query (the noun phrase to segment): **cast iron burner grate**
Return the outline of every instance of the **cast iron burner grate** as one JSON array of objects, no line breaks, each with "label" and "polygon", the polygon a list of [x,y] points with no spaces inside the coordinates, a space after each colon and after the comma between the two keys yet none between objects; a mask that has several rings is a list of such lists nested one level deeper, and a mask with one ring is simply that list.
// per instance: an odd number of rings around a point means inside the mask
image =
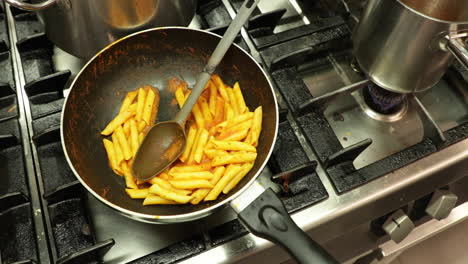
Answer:
[{"label": "cast iron burner grate", "polygon": [[388,114],[393,114],[401,110],[404,104],[406,98],[406,94],[400,94],[388,91],[374,84],[369,84],[363,91],[364,100],[369,107],[375,111],[381,114],[387,115]]}]

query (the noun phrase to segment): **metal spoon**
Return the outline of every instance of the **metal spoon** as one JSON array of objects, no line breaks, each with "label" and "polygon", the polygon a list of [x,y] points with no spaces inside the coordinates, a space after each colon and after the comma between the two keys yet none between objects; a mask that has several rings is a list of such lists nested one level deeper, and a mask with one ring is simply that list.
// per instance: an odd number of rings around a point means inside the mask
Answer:
[{"label": "metal spoon", "polygon": [[190,95],[182,108],[173,120],[158,123],[151,128],[140,146],[133,163],[132,167],[132,171],[135,178],[142,181],[146,181],[152,178],[161,172],[174,162],[184,151],[186,143],[186,138],[184,125],[188,116],[214,71],[224,56],[245,23],[260,0],[246,0],[243,4],[237,15],[228,28],[226,32],[214,51],[204,69],[200,74],[194,87]]}]

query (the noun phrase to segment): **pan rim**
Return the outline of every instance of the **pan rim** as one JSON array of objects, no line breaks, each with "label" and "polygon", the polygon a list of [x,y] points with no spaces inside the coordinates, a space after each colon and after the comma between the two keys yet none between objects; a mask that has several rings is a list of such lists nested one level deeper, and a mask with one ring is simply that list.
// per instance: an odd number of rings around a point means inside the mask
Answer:
[{"label": "pan rim", "polygon": [[214,36],[221,39],[222,37],[217,34],[201,29],[193,29],[185,27],[175,26],[157,27],[136,32],[126,36],[106,46],[91,58],[87,62],[78,73],[72,83],[68,94],[62,107],[60,122],[60,131],[62,147],[68,164],[76,178],[86,189],[90,193],[98,200],[107,206],[128,217],[143,222],[157,224],[165,224],[186,222],[202,218],[211,214],[227,206],[233,200],[241,195],[254,183],[265,167],[271,156],[277,137],[279,126],[279,121],[278,104],[275,92],[273,88],[273,84],[263,68],[250,54],[235,43],[232,43],[253,61],[260,70],[266,79],[272,94],[274,102],[276,123],[274,127],[273,143],[272,143],[264,161],[260,164],[260,168],[255,174],[250,181],[245,184],[242,188],[221,202],[203,209],[193,212],[181,214],[167,215],[157,215],[140,213],[119,206],[107,200],[95,192],[79,175],[69,157],[64,140],[64,115],[69,96],[76,82],[84,70],[99,56],[114,45],[131,37],[148,32],[162,30],[175,29],[190,30]]}]

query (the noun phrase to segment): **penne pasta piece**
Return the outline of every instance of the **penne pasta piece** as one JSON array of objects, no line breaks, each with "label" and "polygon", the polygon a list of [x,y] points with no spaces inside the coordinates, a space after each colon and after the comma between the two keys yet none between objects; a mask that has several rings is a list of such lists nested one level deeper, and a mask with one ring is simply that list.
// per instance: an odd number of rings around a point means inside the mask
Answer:
[{"label": "penne pasta piece", "polygon": [[144,108],[146,96],[147,93],[145,89],[141,88],[139,88],[138,91],[137,106],[136,115],[136,119],[137,121],[141,121],[142,119]]},{"label": "penne pasta piece", "polygon": [[159,91],[153,87],[149,87],[145,101],[143,112],[142,119],[145,123],[149,125],[153,124],[154,120],[153,115],[157,114],[157,110],[159,107]]},{"label": "penne pasta piece", "polygon": [[128,107],[126,111],[132,112],[136,113],[137,105],[137,103],[134,103],[132,104]]},{"label": "penne pasta piece", "polygon": [[201,97],[198,102],[202,113],[204,118],[205,122],[212,122],[213,120],[209,107],[209,106],[205,98]]},{"label": "penne pasta piece", "polygon": [[250,141],[251,145],[255,146],[255,148],[258,144],[258,140],[261,132],[262,126],[262,108],[260,105],[254,112],[254,114],[251,131],[252,131],[252,133]]},{"label": "penne pasta piece", "polygon": [[123,129],[121,126],[117,128],[115,132],[117,135],[118,141],[123,153],[124,159],[127,160],[131,159],[133,156],[133,154],[130,148],[130,146],[124,134]]},{"label": "penne pasta piece", "polygon": [[202,129],[201,133],[200,133],[198,141],[196,147],[193,160],[198,163],[200,163],[203,155],[203,151],[206,144],[209,136],[209,132],[205,129]]},{"label": "penne pasta piece", "polygon": [[119,113],[125,112],[128,108],[133,102],[137,95],[137,91],[132,91],[128,93],[127,94],[121,106]]},{"label": "penne pasta piece", "polygon": [[234,165],[230,164],[226,169],[223,176],[221,178],[216,184],[213,188],[204,199],[204,201],[208,201],[215,200],[219,195],[228,183],[237,175],[241,168],[242,167],[238,165]]},{"label": "penne pasta piece", "polygon": [[114,132],[114,130],[118,127],[122,125],[136,113],[125,111],[125,112],[119,113],[106,127],[101,133],[102,135],[107,136]]},{"label": "penne pasta piece", "polygon": [[177,101],[180,108],[182,108],[186,100],[186,97],[183,90],[181,86],[179,86],[175,92],[175,97]]},{"label": "penne pasta piece", "polygon": [[211,80],[209,82],[210,97],[209,95],[209,109],[212,116],[214,117],[216,113],[216,111],[217,95],[218,95],[216,86],[215,86]]},{"label": "penne pasta piece", "polygon": [[157,195],[151,194],[149,193],[143,202],[143,205],[166,205],[177,204],[177,202],[171,200],[165,199]]},{"label": "penne pasta piece", "polygon": [[133,156],[135,156],[140,144],[139,140],[139,136],[137,127],[136,123],[134,119],[133,119],[129,121],[130,123],[130,141],[131,143]]},{"label": "penne pasta piece", "polygon": [[159,177],[155,177],[148,181],[148,182],[152,184],[157,184],[161,187],[165,189],[169,190],[181,195],[188,195],[192,192],[188,190],[182,190],[174,188],[169,182],[168,179],[163,179]]},{"label": "penne pasta piece", "polygon": [[237,81],[234,85],[233,89],[235,100],[236,98],[237,107],[239,111],[239,114],[244,114],[242,113],[246,112],[247,108],[243,95],[238,82]]},{"label": "penne pasta piece", "polygon": [[232,127],[249,120],[252,120],[254,116],[254,114],[253,112],[249,112],[239,115],[236,116],[232,119],[227,121],[226,120],[227,124],[225,124],[225,129],[231,128]]},{"label": "penne pasta piece", "polygon": [[[239,115],[239,111],[235,96],[232,88],[227,88],[227,93],[230,100],[230,105],[233,111],[234,115],[235,116]],[[233,118],[230,118],[226,120],[229,120]]]},{"label": "penne pasta piece", "polygon": [[210,163],[203,163],[205,164],[196,165],[192,165],[176,166],[172,167],[169,171],[169,175],[170,173],[181,172],[193,172],[208,171],[212,168]]},{"label": "penne pasta piece", "polygon": [[138,187],[136,184],[135,178],[134,178],[128,165],[127,162],[122,162],[122,168],[125,179],[126,184],[127,188],[134,189],[138,189]]},{"label": "penne pasta piece", "polygon": [[130,134],[130,120],[133,120],[131,119],[127,120],[123,125],[124,135],[125,133],[126,138],[128,138]]},{"label": "penne pasta piece", "polygon": [[231,105],[230,103],[226,103],[225,106],[225,121],[230,120],[234,118],[234,110],[233,110]]},{"label": "penne pasta piece", "polygon": [[147,196],[149,192],[149,189],[147,188],[145,189],[126,189],[126,192],[128,196],[133,199],[145,199]]},{"label": "penne pasta piece", "polygon": [[224,100],[220,97],[217,97],[216,102],[214,118],[214,124],[217,124],[223,121],[224,119],[225,114],[224,113],[225,108],[225,104]]},{"label": "penne pasta piece", "polygon": [[119,168],[120,171],[120,165],[124,159],[123,151],[122,151],[117,133],[113,133],[112,135],[112,139],[114,146],[115,158],[116,164],[116,168]]},{"label": "penne pasta piece", "polygon": [[229,154],[228,153],[227,151],[214,149],[205,149],[204,151],[207,157],[211,159],[212,159],[217,156],[221,156]]},{"label": "penne pasta piece", "polygon": [[194,141],[192,145],[192,149],[191,149],[189,157],[187,161],[187,164],[192,164],[194,160],[194,156],[196,151],[196,147],[198,146],[198,142],[200,138],[201,132],[202,134],[203,129],[198,129],[196,134],[195,137]]},{"label": "penne pasta piece", "polygon": [[155,184],[150,187],[149,192],[157,195],[165,199],[174,201],[183,204],[188,203],[192,198],[191,196],[187,196],[178,194],[172,191],[162,188],[157,184]]},{"label": "penne pasta piece", "polygon": [[247,152],[243,153],[241,152],[237,153],[231,153],[227,155],[213,157],[212,164],[213,167],[223,165],[235,163],[237,163],[254,162],[257,156],[257,153]]},{"label": "penne pasta piece", "polygon": [[139,133],[138,139],[140,146],[143,141],[145,137],[144,133]]},{"label": "penne pasta piece", "polygon": [[169,176],[171,180],[181,180],[200,179],[209,179],[213,178],[213,173],[212,173],[209,171],[200,171],[196,172],[175,172],[169,173]]},{"label": "penne pasta piece", "polygon": [[198,104],[195,104],[192,110],[193,115],[195,119],[197,126],[198,129],[202,129],[205,128],[205,121],[202,113],[200,108]]},{"label": "penne pasta piece", "polygon": [[[192,199],[189,203],[196,204],[197,204],[204,199],[209,192],[210,192],[211,188],[201,188],[192,193]],[[214,175],[210,182],[212,185],[216,185],[219,180],[223,175],[225,171],[225,167],[223,166],[220,166],[216,167],[213,173]]]},{"label": "penne pasta piece", "polygon": [[240,170],[234,178],[224,187],[223,192],[224,194],[228,194],[241,180],[245,177],[252,168],[253,167],[253,163],[246,163],[242,165]]},{"label": "penne pasta piece", "polygon": [[115,173],[121,176],[123,176],[123,173],[118,165],[115,152],[114,144],[113,142],[108,140],[109,139],[103,139],[103,143],[106,150],[106,151],[111,167]]},{"label": "penne pasta piece", "polygon": [[189,156],[191,152],[193,145],[194,147],[195,138],[197,134],[197,129],[192,126],[190,126],[189,131],[187,137],[185,149],[183,153],[179,158],[182,162],[185,162]]},{"label": "penne pasta piece", "polygon": [[233,132],[232,134],[228,135],[227,136],[223,138],[223,140],[228,141],[240,141],[247,137],[248,133],[248,131],[246,128],[245,130],[237,131]]},{"label": "penne pasta piece", "polygon": [[143,121],[138,122],[138,131],[139,133],[143,131],[146,127],[147,126],[146,122],[142,120]]},{"label": "penne pasta piece", "polygon": [[212,142],[216,149],[225,150],[235,150],[239,151],[256,152],[256,148],[246,143],[237,141],[225,141],[213,140]]},{"label": "penne pasta piece", "polygon": [[191,180],[169,180],[170,184],[176,188],[181,189],[189,189],[208,188],[212,188],[213,186],[208,180],[200,179],[193,179]]},{"label": "penne pasta piece", "polygon": [[211,77],[218,90],[219,93],[224,100],[225,102],[229,102],[229,98],[226,90],[225,85],[221,79],[218,75],[215,74]]}]

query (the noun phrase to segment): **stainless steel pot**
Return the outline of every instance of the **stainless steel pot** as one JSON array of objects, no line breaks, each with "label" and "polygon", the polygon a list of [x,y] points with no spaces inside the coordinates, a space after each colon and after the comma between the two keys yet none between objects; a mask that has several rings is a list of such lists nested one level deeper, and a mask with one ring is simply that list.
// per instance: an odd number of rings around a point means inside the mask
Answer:
[{"label": "stainless steel pot", "polygon": [[369,0],[366,8],[360,21],[353,34],[354,54],[361,68],[371,81],[390,91],[401,93],[412,93],[425,90],[436,84],[444,73],[450,61],[451,53],[467,67],[468,63],[468,54],[464,46],[463,39],[467,37],[468,27],[468,0],[433,0],[429,1],[413,0]]},{"label": "stainless steel pot", "polygon": [[32,3],[26,3],[19,0],[4,0],[11,5],[25,10],[38,11],[41,19],[45,25],[47,37],[60,48],[76,56],[84,58],[90,58],[105,46],[124,36],[144,29],[163,26],[187,26],[194,16],[197,0],[45,0],[32,0]]}]

